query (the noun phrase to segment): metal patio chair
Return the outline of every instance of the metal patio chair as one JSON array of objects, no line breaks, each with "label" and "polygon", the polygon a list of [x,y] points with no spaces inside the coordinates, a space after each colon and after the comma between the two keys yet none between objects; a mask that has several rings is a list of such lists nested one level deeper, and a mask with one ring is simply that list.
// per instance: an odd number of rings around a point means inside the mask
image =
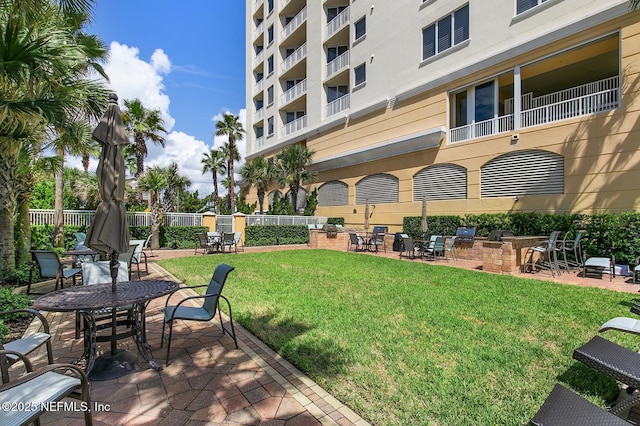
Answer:
[{"label": "metal patio chair", "polygon": [[[55,252],[48,250],[32,250],[32,254],[34,258],[39,269],[40,275],[43,278],[52,278],[56,280],[55,290],[57,290],[60,284],[60,288],[64,288],[64,280],[71,277],[75,286],[76,282],[76,276],[81,273],[81,268],[64,268]],[[27,295],[33,294],[31,291],[33,267],[30,272],[29,281],[27,288]]]}]

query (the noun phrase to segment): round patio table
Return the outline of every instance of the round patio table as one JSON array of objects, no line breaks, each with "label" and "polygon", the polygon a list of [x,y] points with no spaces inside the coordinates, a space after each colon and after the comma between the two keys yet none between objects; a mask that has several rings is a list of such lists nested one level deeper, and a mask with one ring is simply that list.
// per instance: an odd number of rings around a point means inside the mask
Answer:
[{"label": "round patio table", "polygon": [[[143,280],[117,283],[115,292],[112,291],[112,283],[79,286],[58,290],[39,297],[34,303],[34,309],[56,312],[77,312],[83,316],[85,324],[84,331],[84,353],[78,362],[86,361],[85,371],[91,380],[105,380],[125,375],[135,370],[137,357],[126,350],[117,350],[116,341],[124,337],[132,336],[140,354],[154,370],[159,371],[163,368],[153,360],[149,346],[146,341],[145,322],[145,308],[152,299],[169,294],[180,287],[178,282],[163,280]],[[111,352],[102,355],[96,359],[97,337],[96,314],[106,310],[111,310]],[[130,333],[117,335],[116,307],[131,306],[132,313],[131,324],[132,328]]]}]

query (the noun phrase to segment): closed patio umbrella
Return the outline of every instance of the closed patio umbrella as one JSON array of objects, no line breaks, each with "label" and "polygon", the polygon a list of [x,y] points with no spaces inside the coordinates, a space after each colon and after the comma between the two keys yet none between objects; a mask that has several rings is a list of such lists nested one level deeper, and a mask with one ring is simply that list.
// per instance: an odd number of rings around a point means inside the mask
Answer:
[{"label": "closed patio umbrella", "polygon": [[423,235],[423,239],[427,238],[426,237],[426,233],[428,232],[427,213],[427,204],[426,197],[424,197],[422,203],[422,209],[421,226],[421,230]]},{"label": "closed patio umbrella", "polygon": [[369,205],[368,200],[366,200],[364,214],[364,225],[365,232],[368,232],[369,224]]},{"label": "closed patio umbrella", "polygon": [[118,98],[116,94],[110,94],[107,110],[91,136],[103,145],[96,173],[101,201],[97,208],[95,216],[86,236],[85,244],[105,257],[109,257],[111,261],[112,291],[116,291],[116,280],[119,264],[118,254],[128,251],[130,236],[124,203],[125,171],[125,164],[122,150],[122,146],[129,143],[128,137],[117,102]]}]

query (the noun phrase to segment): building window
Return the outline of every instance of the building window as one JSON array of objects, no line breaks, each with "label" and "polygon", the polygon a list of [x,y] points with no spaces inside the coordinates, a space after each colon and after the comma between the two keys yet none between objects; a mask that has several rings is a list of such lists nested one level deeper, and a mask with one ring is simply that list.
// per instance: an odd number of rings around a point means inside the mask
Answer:
[{"label": "building window", "polygon": [[445,163],[432,165],[425,168],[416,173],[413,178],[413,201],[432,200],[442,200],[463,199],[467,199],[467,170],[463,167],[458,165]]},{"label": "building window", "polygon": [[564,158],[560,155],[551,152],[539,150],[522,150],[504,154],[491,160],[481,167],[481,197],[484,198],[521,196],[526,195],[549,195],[553,194],[560,195],[564,193]]},{"label": "building window", "polygon": [[441,19],[435,23],[423,29],[423,60],[427,59],[469,39],[469,6],[467,5],[453,13]]},{"label": "building window", "polygon": [[364,63],[357,67],[356,67],[354,71],[355,75],[355,86],[358,86],[365,83],[366,81],[366,64]]},{"label": "building window", "polygon": [[268,74],[270,74],[274,72],[274,56],[272,55],[268,57]]},{"label": "building window", "polygon": [[338,6],[336,7],[331,7],[327,8],[327,23],[331,22],[331,21],[343,11],[348,7],[346,6]]},{"label": "building window", "polygon": [[528,10],[540,5],[548,0],[516,0],[516,14],[520,14]]},{"label": "building window", "polygon": [[344,206],[348,205],[348,185],[340,181],[328,181],[318,188],[318,206]]},{"label": "building window", "polygon": [[271,13],[273,11],[274,7],[274,0],[268,0],[268,13]]},{"label": "building window", "polygon": [[286,123],[289,123],[296,120],[297,119],[302,117],[305,115],[305,111],[289,111],[287,112],[286,113]]},{"label": "building window", "polygon": [[263,73],[261,72],[257,72],[256,75],[256,83],[260,82],[264,77]]},{"label": "building window", "polygon": [[378,174],[367,176],[361,180],[356,185],[356,204],[360,204],[364,205],[367,201],[371,204],[388,203],[397,203],[399,199],[399,181],[397,177],[389,174],[380,173]]},{"label": "building window", "polygon": [[327,63],[329,63],[344,53],[348,51],[348,46],[337,46],[333,47],[328,47],[327,50]]},{"label": "building window", "polygon": [[268,87],[267,92],[267,105],[270,105],[274,103],[274,86],[272,85]]},{"label": "building window", "polygon": [[274,26],[272,25],[268,28],[267,32],[267,36],[268,44],[272,43],[274,39]]},{"label": "building window", "polygon": [[256,138],[260,138],[263,137],[263,127],[261,126],[257,126],[259,127],[255,127],[255,134]]},{"label": "building window", "polygon": [[355,40],[359,40],[361,38],[366,35],[366,17],[363,17],[358,21],[354,24],[355,28]]},{"label": "building window", "polygon": [[255,102],[256,111],[258,111],[262,109],[264,105],[263,104],[263,99],[256,99]]},{"label": "building window", "polygon": [[272,136],[274,133],[274,117],[272,116],[267,119],[267,131],[268,136]]},{"label": "building window", "polygon": [[348,95],[349,91],[348,90],[348,86],[344,85],[340,85],[338,86],[329,86],[326,88],[327,92],[327,102],[329,103],[334,101],[344,96]]}]

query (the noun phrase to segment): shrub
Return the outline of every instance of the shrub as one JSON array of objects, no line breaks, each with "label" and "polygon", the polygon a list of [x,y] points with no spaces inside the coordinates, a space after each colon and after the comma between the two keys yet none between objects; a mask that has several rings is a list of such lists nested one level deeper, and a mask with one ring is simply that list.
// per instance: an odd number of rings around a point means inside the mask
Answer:
[{"label": "shrub", "polygon": [[345,221],[344,218],[345,217],[329,217],[327,220],[327,224],[332,224],[344,226]]},{"label": "shrub", "polygon": [[[22,309],[31,307],[31,300],[29,296],[22,294],[17,294],[13,293],[11,289],[7,288],[0,288],[0,306],[2,306],[2,310],[11,310]],[[24,314],[12,314],[10,315],[4,315],[0,316],[0,320],[6,322],[19,317]]]},{"label": "shrub", "polygon": [[248,226],[245,230],[245,246],[259,246],[285,244],[305,244],[309,242],[308,226],[304,225],[259,225],[254,226]]}]

